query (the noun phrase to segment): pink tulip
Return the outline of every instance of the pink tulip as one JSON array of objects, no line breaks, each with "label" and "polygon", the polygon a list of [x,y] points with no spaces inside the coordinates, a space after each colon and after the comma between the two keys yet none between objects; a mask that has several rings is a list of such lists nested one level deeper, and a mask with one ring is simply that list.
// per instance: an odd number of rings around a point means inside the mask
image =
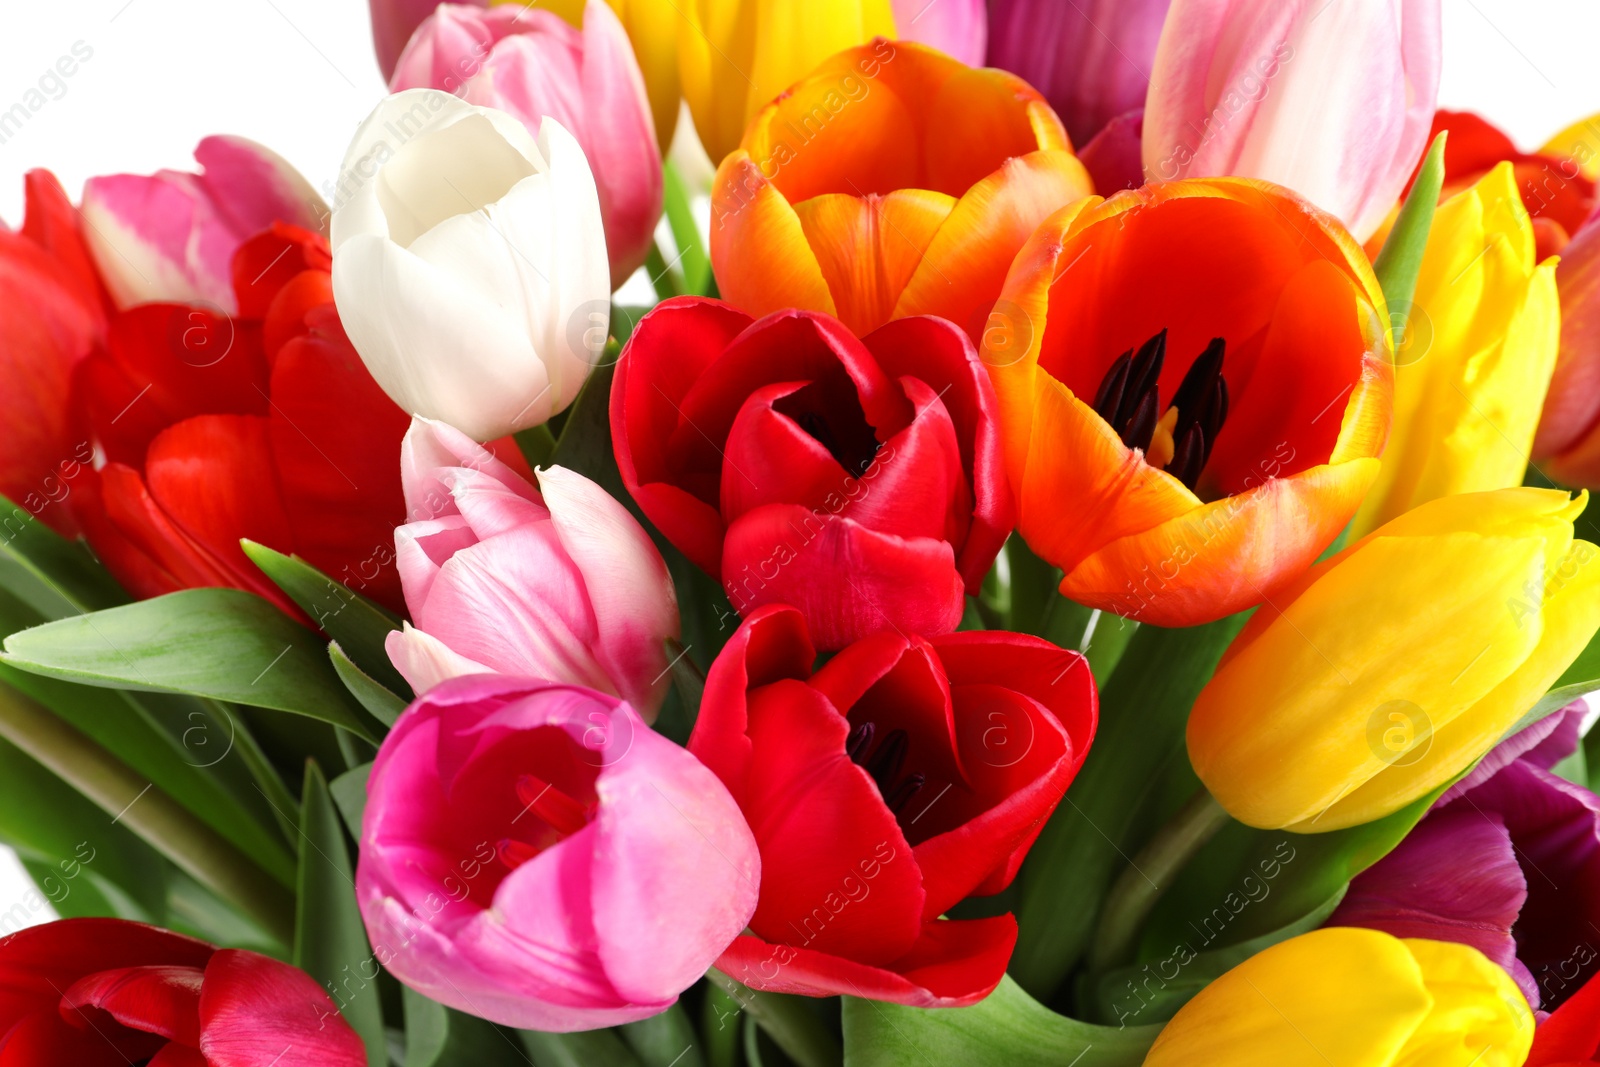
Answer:
[{"label": "pink tulip", "polygon": [[1061,117],[1075,146],[1081,149],[1114,118],[1144,106],[1153,61],[1170,0],[990,0],[988,64],[1016,73],[1040,90]]},{"label": "pink tulip", "polygon": [[583,1030],[628,1022],[662,1012],[716,960],[752,918],[761,867],[756,842],[726,787],[689,752],[649,729],[628,704],[585,688],[526,679],[481,676],[447,681],[410,706],[385,739],[370,774],[355,890],[377,960],[404,983],[440,1002],[503,1025],[549,1031]]},{"label": "pink tulip", "polygon": [[[399,59],[416,29],[438,7],[438,0],[370,0],[370,11],[375,49],[382,74],[386,80],[392,77]],[[468,0],[480,9],[487,6],[488,0]]]},{"label": "pink tulip", "polygon": [[387,650],[396,667],[419,694],[450,676],[487,673],[524,675],[587,686],[622,697],[652,720],[670,683],[664,641],[680,634],[674,589],[663,560],[644,530],[625,508],[589,479],[559,466],[538,471],[538,490],[470,438],[446,424],[416,417],[402,444],[402,478],[410,522],[396,529],[397,564],[413,625],[389,636]]},{"label": "pink tulip", "polygon": [[892,8],[898,37],[936,48],[970,66],[982,66],[984,61],[988,27],[984,0],[893,0]]},{"label": "pink tulip", "polygon": [[232,314],[238,311],[230,272],[234,253],[243,241],[280,221],[313,230],[325,230],[326,204],[301,175],[279,155],[247,138],[213,135],[202,140],[193,153],[202,170],[197,174],[165,170],[147,176],[124,174],[96,177],[86,181],[81,209],[87,245],[118,309],[145,302],[207,303]]},{"label": "pink tulip", "polygon": [[1151,180],[1195,176],[1238,176],[1264,179],[1289,188],[1341,219],[1360,241],[1370,236],[1392,209],[1425,148],[1437,98],[1441,55],[1440,0],[1173,0],[1160,40],[1146,103],[1143,145],[1144,174]]},{"label": "pink tulip", "polygon": [[550,11],[507,4],[485,10],[461,4],[443,4],[418,28],[400,59],[390,83],[391,91],[423,87],[450,91],[475,104],[493,107],[515,115],[536,137],[544,116],[553,118],[577,138],[597,182],[614,289],[645,261],[663,205],[662,167],[643,78],[624,28],[604,0],[588,0],[581,32]]},{"label": "pink tulip", "polygon": [[1600,211],[1596,212],[1577,232],[1562,251],[1556,275],[1561,305],[1560,350],[1533,447],[1533,457],[1540,470],[1564,484],[1600,489]]}]

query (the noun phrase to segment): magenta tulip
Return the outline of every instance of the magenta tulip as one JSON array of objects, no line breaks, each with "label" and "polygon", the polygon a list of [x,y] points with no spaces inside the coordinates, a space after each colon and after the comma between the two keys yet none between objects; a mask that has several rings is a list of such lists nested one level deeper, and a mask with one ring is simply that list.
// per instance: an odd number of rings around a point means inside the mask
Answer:
[{"label": "magenta tulip", "polygon": [[1170,0],[990,0],[988,64],[1014,72],[1036,87],[1061,117],[1075,146],[1081,149],[1115,117],[1144,106],[1153,61]]},{"label": "magenta tulip", "polygon": [[550,1031],[591,1029],[637,1020],[663,1011],[712,964],[747,924],[755,909],[761,867],[755,839],[727,790],[692,754],[649,729],[628,704],[582,687],[505,677],[475,677],[447,681],[407,708],[383,743],[369,777],[356,891],[375,956],[400,981],[437,1001],[504,1025]]},{"label": "magenta tulip", "polygon": [[[438,7],[438,0],[370,0],[370,12],[374,43],[380,69],[386,81],[392,76],[400,57],[416,29]],[[466,0],[481,9],[487,6],[489,0]]]},{"label": "magenta tulip", "polygon": [[652,720],[669,684],[664,641],[680,634],[674,588],[663,560],[644,530],[625,508],[589,479],[559,466],[539,470],[537,489],[472,439],[446,424],[416,417],[403,442],[401,464],[409,522],[395,530],[397,563],[412,624],[389,635],[387,649],[396,667],[419,694],[450,676],[490,673],[530,676],[587,686],[621,697]]},{"label": "magenta tulip", "polygon": [[893,0],[892,8],[898,37],[936,48],[970,66],[983,66],[988,28],[984,0]]},{"label": "magenta tulip", "polygon": [[235,251],[247,239],[281,221],[324,233],[328,212],[323,200],[291,165],[271,150],[239,136],[213,136],[203,139],[193,153],[202,170],[199,174],[164,170],[148,176],[121,174],[90,178],[85,184],[81,209],[86,241],[109,293],[119,309],[149,301],[211,305],[233,315],[238,311],[231,270]]},{"label": "magenta tulip", "polygon": [[661,160],[642,74],[622,24],[603,0],[588,0],[581,32],[550,11],[511,5],[483,9],[463,4],[443,4],[418,27],[391,77],[391,91],[426,87],[454,92],[473,103],[512,113],[537,137],[543,117],[551,117],[576,137],[596,179],[614,289],[645,261],[662,208],[663,193]]},{"label": "magenta tulip", "polygon": [[1234,176],[1264,179],[1289,188],[1341,219],[1360,241],[1370,236],[1390,212],[1425,148],[1434,113],[1440,74],[1440,0],[1364,0],[1339,4],[1323,0],[1173,0],[1156,55],[1144,115],[1143,160],[1147,179]]}]

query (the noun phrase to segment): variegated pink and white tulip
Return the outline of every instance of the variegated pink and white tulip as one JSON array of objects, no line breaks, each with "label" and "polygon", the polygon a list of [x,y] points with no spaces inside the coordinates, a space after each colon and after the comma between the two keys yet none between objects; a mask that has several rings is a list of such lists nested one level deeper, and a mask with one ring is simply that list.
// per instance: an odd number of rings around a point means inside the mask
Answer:
[{"label": "variegated pink and white tulip", "polygon": [[673,582],[658,551],[630,512],[592,481],[560,466],[540,469],[536,488],[470,438],[446,424],[416,418],[402,445],[402,476],[410,522],[396,529],[397,562],[412,623],[388,638],[390,660],[419,694],[450,677],[487,673],[529,676],[589,687],[624,699],[652,720],[669,685],[665,641],[680,634]]},{"label": "variegated pink and white tulip", "polygon": [[1441,61],[1440,0],[1173,0],[1163,28],[1146,101],[1143,132],[1143,166],[1148,180],[1219,176],[1257,177],[1286,187],[1341,219],[1360,241],[1372,235],[1391,210],[1426,147],[1437,98]]},{"label": "variegated pink and white tulip", "polygon": [[610,260],[612,287],[620,286],[646,259],[663,203],[662,166],[643,77],[623,25],[603,0],[588,0],[581,32],[552,12],[513,4],[485,9],[465,4],[442,4],[416,29],[391,78],[391,91],[427,87],[451,92],[475,104],[496,108],[517,117],[535,137],[545,117],[552,117],[575,136],[595,177]]},{"label": "variegated pink and white tulip", "polygon": [[279,222],[325,232],[328,210],[322,199],[299,172],[272,150],[240,136],[209,136],[201,141],[193,153],[202,170],[198,173],[163,170],[151,175],[120,174],[90,178],[85,185],[81,208],[87,244],[109,292],[119,309],[146,302],[208,303],[230,314],[237,312],[231,269],[234,253],[245,240]]}]

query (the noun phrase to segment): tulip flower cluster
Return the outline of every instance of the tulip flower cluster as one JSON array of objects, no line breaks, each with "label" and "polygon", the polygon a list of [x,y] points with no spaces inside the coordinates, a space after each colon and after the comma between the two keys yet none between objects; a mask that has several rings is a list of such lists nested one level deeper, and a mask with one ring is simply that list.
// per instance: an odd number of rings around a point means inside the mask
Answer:
[{"label": "tulip flower cluster", "polygon": [[390,90],[356,130],[324,201],[282,156],[236,136],[201,140],[194,172],[93,176],[75,198],[47,170],[28,173],[23,224],[0,237],[0,833],[35,886],[0,923],[0,1063],[172,1067],[883,1064],[1273,1065],[1568,1067],[1600,1059],[1600,739],[1586,695],[1600,692],[1600,563],[1586,491],[1600,484],[1600,115],[1527,152],[1478,115],[1440,110],[1441,0],[555,0],[371,0],[375,60]]}]

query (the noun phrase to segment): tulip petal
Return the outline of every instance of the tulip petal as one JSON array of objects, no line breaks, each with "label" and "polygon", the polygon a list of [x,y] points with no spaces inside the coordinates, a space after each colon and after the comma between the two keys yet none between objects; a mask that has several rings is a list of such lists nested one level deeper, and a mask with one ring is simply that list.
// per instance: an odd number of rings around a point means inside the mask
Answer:
[{"label": "tulip petal", "polygon": [[[140,596],[156,596],[182,588],[235,585],[232,571],[179,527],[152,498],[143,478],[135,470],[113,462],[101,470],[98,490],[109,529],[96,534],[97,523],[89,525],[89,531],[99,545],[112,546],[103,558],[116,576]],[[85,508],[85,515],[92,515],[96,509]]]},{"label": "tulip petal", "polygon": [[1588,981],[1574,997],[1539,1025],[1525,1067],[1558,1067],[1592,1061],[1600,1051],[1600,975]]},{"label": "tulip petal", "polygon": [[390,632],[385,639],[385,650],[392,664],[416,694],[424,693],[446,679],[475,674],[499,673],[454,651],[442,642],[407,622],[402,622],[402,630]]},{"label": "tulip petal", "polygon": [[127,1067],[133,1055],[146,1056],[160,1039],[142,1035],[123,1042],[108,1041],[104,1035],[70,1025],[54,1013],[39,1012],[21,1018],[4,1033],[4,1043],[0,1047],[0,1067],[37,1067],[42,1064],[71,1064],[75,1067]]},{"label": "tulip petal", "polygon": [[714,185],[709,249],[722,296],[735,306],[758,317],[792,307],[812,309],[834,315],[838,309],[816,253],[812,252],[798,212],[767,178],[760,165],[741,149],[728,156],[719,168]]},{"label": "tulip petal", "polygon": [[621,681],[621,696],[648,718],[654,715],[670,684],[664,639],[679,637],[680,628],[674,584],[661,556],[641,526],[625,508],[591,480],[557,465],[538,472],[539,484],[560,542],[581,576],[598,632],[597,660],[608,676]]},{"label": "tulip petal", "polygon": [[920,1007],[961,1007],[980,1001],[999,984],[1016,942],[1016,922],[1009,914],[992,918],[931,923],[909,954],[887,966],[875,967],[808,948],[769,944],[749,935],[737,938],[718,962],[718,968],[752,988],[810,996],[847,995]]},{"label": "tulip petal", "polygon": [[946,633],[956,627],[965,605],[963,584],[954,568],[954,553],[947,542],[925,538],[908,539],[880,533],[846,519],[797,506],[772,505],[744,514],[730,526],[724,543],[722,583],[736,609],[746,614],[752,607],[775,602],[796,604],[810,621],[812,637],[819,648],[840,648],[856,637],[888,627],[916,633]]},{"label": "tulip petal", "polygon": [[192,1046],[198,1045],[200,1037],[199,1008],[204,972],[196,967],[146,965],[97,971],[77,981],[62,994],[61,1010],[69,1020],[75,1012],[92,1026],[96,1017],[85,1010],[103,1012],[124,1026]]},{"label": "tulip petal", "polygon": [[200,1000],[201,1050],[211,1067],[253,1067],[277,1057],[277,1067],[360,1067],[367,1062],[363,1042],[341,1017],[335,1004],[314,979],[301,970],[252,952],[226,949],[218,951],[207,966]]}]

